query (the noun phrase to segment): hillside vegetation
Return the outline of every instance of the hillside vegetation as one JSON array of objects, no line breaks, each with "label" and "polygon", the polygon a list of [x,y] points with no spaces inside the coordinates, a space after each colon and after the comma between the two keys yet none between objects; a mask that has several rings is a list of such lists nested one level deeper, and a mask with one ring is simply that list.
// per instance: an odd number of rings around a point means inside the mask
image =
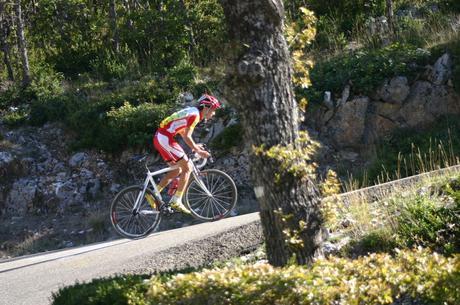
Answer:
[{"label": "hillside vegetation", "polygon": [[[191,92],[195,98],[204,91],[218,94],[224,75],[225,59],[228,54],[227,35],[222,10],[217,0],[147,1],[103,2],[103,6],[86,0],[61,1],[57,0],[36,1],[22,0],[22,8],[29,67],[30,81],[25,83],[24,68],[14,18],[14,4],[6,2],[2,14],[4,58],[0,75],[1,86],[0,106],[3,122],[11,126],[26,124],[41,125],[50,121],[62,121],[79,135],[74,148],[96,148],[111,152],[119,152],[129,147],[149,148],[151,135],[159,120],[174,109],[185,92]],[[296,94],[301,106],[311,108],[320,101],[326,90],[338,95],[347,82],[354,82],[353,94],[365,93],[373,90],[384,78],[402,73],[415,76],[411,63],[416,62],[420,64],[431,62],[444,51],[450,51],[456,61],[459,49],[458,22],[459,4],[453,0],[421,1],[393,1],[393,20],[391,30],[379,32],[377,18],[386,14],[386,0],[358,1],[286,1],[286,33],[294,58]],[[459,68],[455,68],[454,87],[459,88]]]},{"label": "hillside vegetation", "polygon": [[317,259],[310,267],[294,265],[281,268],[275,268],[266,263],[264,251],[260,249],[252,254],[223,263],[219,263],[196,270],[180,270],[154,275],[123,276],[101,279],[64,288],[55,294],[53,305],[90,304],[273,304],[403,304],[456,304],[459,298],[460,286],[460,177],[458,173],[424,181],[414,188],[394,191],[392,196],[383,197],[375,202],[353,200],[346,205],[340,204],[326,205],[328,218],[327,226],[332,234],[328,242],[345,244],[342,248],[325,258]]},{"label": "hillside vegetation", "polygon": [[[11,129],[26,125],[41,126],[49,122],[60,122],[77,136],[71,149],[95,149],[117,155],[128,148],[150,150],[152,134],[160,120],[186,100],[189,92],[196,98],[204,91],[221,97],[227,59],[232,48],[227,43],[227,31],[221,6],[217,0],[107,1],[72,0],[24,0],[0,2],[0,43],[3,60],[0,64],[0,121]],[[460,298],[460,244],[460,179],[457,175],[437,181],[429,181],[415,189],[371,202],[355,202],[348,205],[334,201],[323,203],[332,244],[347,244],[309,267],[293,265],[275,269],[267,264],[263,256],[255,260],[239,260],[206,269],[177,271],[155,275],[121,276],[63,288],[55,294],[53,304],[394,304],[456,304]],[[371,94],[385,79],[401,74],[416,80],[422,66],[432,63],[444,53],[450,53],[453,63],[450,87],[460,93],[460,2],[456,0],[308,0],[285,0],[286,20],[286,36],[292,56],[296,99],[308,119],[312,110],[321,106],[326,90],[336,99],[347,84],[353,83],[351,95]],[[429,169],[416,169],[414,164],[432,165],[432,147],[441,141],[448,144],[433,166],[457,164],[460,151],[458,118],[450,118],[435,124],[423,134],[416,130],[399,131],[380,144],[377,163],[369,165],[370,180],[377,178],[382,168],[388,173],[395,171],[398,178],[402,176],[401,155],[407,155],[406,175]],[[224,152],[241,142],[241,125],[234,125],[219,136],[212,145]],[[333,183],[328,186],[337,189],[336,178],[332,173]],[[292,232],[286,232],[286,238],[295,238]],[[230,115],[231,111],[225,109],[220,115]],[[392,3],[392,11],[388,12],[388,3]]]}]

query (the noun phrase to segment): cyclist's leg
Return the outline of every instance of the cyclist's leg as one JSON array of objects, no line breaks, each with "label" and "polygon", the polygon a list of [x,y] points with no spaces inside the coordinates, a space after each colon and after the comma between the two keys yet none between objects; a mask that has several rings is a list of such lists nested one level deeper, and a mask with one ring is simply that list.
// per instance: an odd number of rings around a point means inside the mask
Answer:
[{"label": "cyclist's leg", "polygon": [[[185,207],[182,203],[182,196],[189,177],[192,170],[188,162],[188,158],[181,146],[176,142],[172,136],[165,135],[157,131],[154,138],[154,144],[155,148],[159,151],[165,161],[171,166],[171,162],[175,164],[179,167],[178,172],[179,176],[178,187],[177,191],[171,199],[170,203],[173,208],[182,212],[187,213],[191,213]],[[167,179],[174,177],[172,173],[170,173],[160,182],[160,186],[167,186]]]},{"label": "cyclist's leg", "polygon": [[170,203],[171,207],[179,211],[184,213],[191,214],[189,210],[183,205],[182,200],[183,194],[187,185],[188,180],[189,180],[192,169],[190,164],[186,158],[182,158],[175,163],[181,168],[181,173],[179,176],[178,187],[174,195],[171,199]]},{"label": "cyclist's leg", "polygon": [[[171,181],[173,179],[179,176],[181,172],[181,169],[179,168],[176,169],[167,173],[160,181],[157,186],[159,191],[163,190]],[[167,163],[170,167],[176,164],[172,162]]]},{"label": "cyclist's leg", "polygon": [[181,192],[182,194],[185,190],[185,188],[190,177],[191,171],[192,173],[192,168],[190,164],[187,158],[187,160],[183,158],[182,160],[177,161],[177,165],[178,165],[181,171],[179,178],[177,190],[176,192]]}]

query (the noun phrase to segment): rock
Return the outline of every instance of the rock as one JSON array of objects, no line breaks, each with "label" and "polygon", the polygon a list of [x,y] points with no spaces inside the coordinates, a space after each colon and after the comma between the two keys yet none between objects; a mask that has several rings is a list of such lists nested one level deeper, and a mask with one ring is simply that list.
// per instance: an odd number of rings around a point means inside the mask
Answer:
[{"label": "rock", "polygon": [[37,197],[38,193],[38,188],[37,181],[27,178],[23,178],[18,180],[14,183],[6,201],[6,212],[10,215],[20,216],[24,216],[27,214],[28,210],[32,208]]},{"label": "rock", "polygon": [[435,86],[426,81],[418,81],[412,86],[410,95],[407,99],[400,111],[400,116],[405,122],[407,127],[417,128],[419,127],[423,127],[431,123],[440,116],[449,114],[451,115],[460,114],[460,98],[451,87],[443,86]]},{"label": "rock", "polygon": [[4,164],[8,164],[12,162],[14,159],[12,154],[11,153],[2,151],[1,153],[0,151],[0,167],[4,165]]},{"label": "rock", "polygon": [[114,193],[118,193],[121,189],[121,185],[119,184],[113,183],[110,187],[110,192]]},{"label": "rock", "polygon": [[91,171],[87,169],[84,168],[80,170],[80,174],[79,175],[82,179],[86,180],[90,179],[94,177],[94,173]]},{"label": "rock", "polygon": [[69,165],[72,167],[77,167],[81,165],[84,161],[88,159],[88,154],[83,152],[80,152],[75,154],[70,158],[69,163]]},{"label": "rock", "polygon": [[225,128],[225,127],[222,120],[219,120],[214,123],[204,137],[202,141],[202,142],[207,143],[211,142],[214,138],[218,136]]},{"label": "rock", "polygon": [[366,115],[369,103],[369,97],[360,97],[352,100],[339,107],[335,115],[329,122],[326,127],[327,131],[334,142],[339,147],[355,147],[360,145],[362,137],[364,133]]},{"label": "rock", "polygon": [[359,158],[359,154],[353,151],[344,150],[339,153],[339,155],[342,159],[353,162],[357,160]]},{"label": "rock", "polygon": [[334,106],[333,102],[331,98],[331,93],[330,91],[326,91],[324,94],[324,99],[323,101],[326,107],[331,110],[332,108],[333,110]]},{"label": "rock", "polygon": [[386,117],[394,121],[398,119],[399,113],[400,108],[401,110],[401,105],[397,104],[388,103],[380,102],[373,102],[372,105],[373,109],[373,113],[380,116]]},{"label": "rock", "polygon": [[91,198],[94,198],[100,191],[101,187],[101,183],[99,179],[95,178],[96,179],[90,179],[84,186],[84,191],[81,193],[85,193],[91,196]]},{"label": "rock", "polygon": [[377,136],[377,138],[381,138],[389,135],[400,126],[393,120],[390,120],[389,118],[379,115],[372,115],[369,120],[370,123],[369,123],[368,127],[373,134]]},{"label": "rock", "polygon": [[431,73],[428,77],[429,81],[436,85],[439,85],[447,83],[447,82],[450,77],[452,73],[452,61],[450,55],[446,53],[440,57],[436,62]]},{"label": "rock", "polygon": [[56,197],[60,199],[61,201],[66,202],[72,200],[77,192],[77,187],[76,183],[75,183],[70,180],[68,180],[64,182],[57,182],[53,184],[55,188],[55,193]]},{"label": "rock", "polygon": [[407,78],[403,76],[397,76],[388,81],[384,83],[384,85],[379,88],[377,92],[377,97],[387,103],[400,104],[406,99],[410,92],[410,89]]},{"label": "rock", "polygon": [[350,85],[347,84],[342,92],[341,98],[337,101],[337,106],[338,106],[342,105],[346,103],[349,97],[350,93]]}]

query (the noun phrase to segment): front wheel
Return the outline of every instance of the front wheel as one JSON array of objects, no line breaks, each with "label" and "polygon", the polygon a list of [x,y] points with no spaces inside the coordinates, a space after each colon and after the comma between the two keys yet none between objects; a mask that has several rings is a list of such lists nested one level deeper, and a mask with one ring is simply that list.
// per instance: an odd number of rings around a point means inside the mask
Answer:
[{"label": "front wheel", "polygon": [[237,201],[237,188],[232,178],[222,171],[214,169],[200,171],[199,177],[193,177],[193,179],[188,186],[185,193],[185,201],[194,217],[201,220],[208,221],[218,220],[227,216],[235,206]]},{"label": "front wheel", "polygon": [[159,224],[161,220],[161,214],[159,210],[158,204],[155,200],[152,192],[147,188],[143,197],[137,210],[134,209],[136,201],[143,189],[142,186],[130,186],[120,191],[113,200],[110,211],[112,225],[119,234],[125,237],[133,239],[144,237],[156,228]]}]

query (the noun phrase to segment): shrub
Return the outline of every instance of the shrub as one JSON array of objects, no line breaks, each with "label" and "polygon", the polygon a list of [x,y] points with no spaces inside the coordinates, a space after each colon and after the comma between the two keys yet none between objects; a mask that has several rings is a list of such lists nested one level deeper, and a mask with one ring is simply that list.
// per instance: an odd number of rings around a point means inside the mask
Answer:
[{"label": "shrub", "polygon": [[117,57],[107,50],[106,52],[94,59],[90,61],[90,66],[93,73],[99,77],[105,80],[118,79],[122,79],[128,75],[129,69],[128,65],[129,61],[128,57],[123,58],[120,56]]},{"label": "shrub", "polygon": [[[394,174],[397,179],[408,176],[452,165],[459,161],[454,160],[460,156],[460,140],[457,136],[460,132],[460,122],[458,117],[451,116],[440,118],[440,119],[425,130],[407,129],[398,130],[389,138],[385,140],[378,146],[376,159],[366,170],[369,181],[374,182],[382,175],[382,169],[384,169],[384,174],[393,177]],[[406,162],[402,162],[405,158]]]},{"label": "shrub", "polygon": [[15,111],[11,111],[3,115],[3,122],[7,125],[11,127],[16,127],[22,125],[26,122],[28,117],[28,113],[27,111],[22,109],[19,109]]},{"label": "shrub", "polygon": [[0,110],[4,110],[11,106],[15,105],[16,106],[20,105],[22,101],[22,90],[20,85],[18,84],[12,84],[8,86],[7,90],[1,92],[0,97]]},{"label": "shrub", "polygon": [[226,128],[217,136],[213,140],[210,145],[211,148],[219,150],[222,153],[227,153],[231,148],[236,147],[242,143],[243,135],[242,136],[243,131],[241,123],[237,123]]},{"label": "shrub", "polygon": [[438,304],[454,304],[459,296],[458,286],[460,257],[448,258],[422,250],[401,251],[393,258],[387,254],[375,254],[355,260],[335,258],[316,261],[312,267],[294,266],[283,268],[274,268],[267,264],[263,264],[211,270],[175,276],[165,283],[155,277],[151,280],[147,300],[153,304],[250,304],[390,304],[407,296]]},{"label": "shrub", "polygon": [[129,303],[130,300],[137,299],[141,299],[147,288],[142,282],[143,280],[149,278],[144,275],[125,275],[114,278],[94,279],[90,283],[82,284],[77,284],[71,287],[63,288],[59,289],[59,291],[53,294],[53,305],[78,305],[82,304],[91,305],[102,305],[106,304],[115,305],[138,304],[143,304],[141,303]]},{"label": "shrub", "polygon": [[354,260],[339,258],[319,259],[309,268],[305,266],[293,266],[282,268],[276,268],[264,263],[252,265],[240,265],[167,276],[161,275],[152,277],[145,287],[141,283],[143,276],[124,276],[110,279],[94,280],[90,283],[60,289],[58,293],[53,294],[53,305],[92,304],[129,304],[133,305],[158,304],[208,305],[269,304],[351,304],[392,304],[407,298],[420,301],[424,304],[439,304],[454,305],[460,297],[459,283],[460,279],[460,255],[447,258],[423,249],[397,251],[394,257],[387,254],[374,254]]},{"label": "shrub", "polygon": [[407,247],[420,246],[433,248],[447,254],[451,254],[460,250],[460,217],[458,213],[460,210],[460,200],[451,206],[445,206],[445,203],[439,202],[439,198],[431,198],[419,195],[412,199],[393,203],[396,207],[396,219],[397,227],[396,232],[397,238],[402,245]]},{"label": "shrub", "polygon": [[64,93],[64,89],[62,85],[64,78],[63,74],[55,71],[52,67],[46,64],[41,64],[33,66],[32,73],[33,77],[31,83],[27,89],[28,95],[38,100],[44,100],[54,98],[63,94]]},{"label": "shrub", "polygon": [[30,124],[37,126],[42,125],[49,121],[65,121],[68,116],[73,113],[77,110],[80,102],[76,96],[70,95],[63,95],[59,96],[55,96],[44,99],[44,98],[35,100],[31,103],[30,116]]},{"label": "shrub", "polygon": [[337,16],[322,16],[318,18],[317,27],[317,33],[315,38],[314,43],[317,48],[322,49],[330,50],[333,52],[342,50],[346,46],[348,42],[345,34],[341,31],[339,19]]},{"label": "shrub", "polygon": [[317,63],[310,72],[312,85],[307,91],[307,95],[310,101],[319,103],[322,96],[317,92],[332,91],[337,97],[347,83],[351,83],[353,92],[356,95],[362,94],[369,95],[382,83],[384,79],[398,75],[415,76],[427,62],[429,57],[427,52],[422,52],[413,46],[398,44],[393,45],[377,50],[373,50],[363,51],[350,55],[339,56],[332,59]]},{"label": "shrub", "polygon": [[357,23],[362,23],[367,17],[372,16],[374,17],[384,15],[385,4],[385,0],[334,0],[330,1],[314,0],[310,0],[308,3],[308,7],[312,9],[318,17],[325,16],[337,16],[338,23],[342,32],[349,34]]},{"label": "shrub", "polygon": [[171,104],[166,104],[156,105],[145,103],[138,106],[133,106],[126,102],[123,106],[117,109],[113,109],[107,113],[107,138],[110,139],[109,146],[107,148],[110,150],[117,150],[128,146],[135,147],[146,147],[151,143],[152,137],[154,132],[159,125],[162,119],[164,119],[171,110]]}]

